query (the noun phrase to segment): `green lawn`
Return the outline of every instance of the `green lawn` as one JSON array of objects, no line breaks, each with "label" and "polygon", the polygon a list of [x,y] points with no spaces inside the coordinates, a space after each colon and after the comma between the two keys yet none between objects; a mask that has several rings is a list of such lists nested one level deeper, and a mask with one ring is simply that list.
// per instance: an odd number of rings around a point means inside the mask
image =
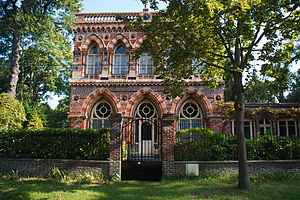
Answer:
[{"label": "green lawn", "polygon": [[132,199],[136,200],[141,199],[300,199],[300,174],[282,174],[276,175],[251,176],[251,190],[247,191],[242,191],[237,188],[237,176],[209,176],[198,178],[182,179],[178,178],[167,178],[160,182],[125,181],[115,182],[111,182],[103,184],[85,184],[67,183],[54,180],[38,178],[22,178],[15,180],[7,180],[2,177],[0,181],[0,200],[21,199],[39,199],[74,200],[78,199],[82,200],[87,199],[111,199],[115,200],[124,199]]}]

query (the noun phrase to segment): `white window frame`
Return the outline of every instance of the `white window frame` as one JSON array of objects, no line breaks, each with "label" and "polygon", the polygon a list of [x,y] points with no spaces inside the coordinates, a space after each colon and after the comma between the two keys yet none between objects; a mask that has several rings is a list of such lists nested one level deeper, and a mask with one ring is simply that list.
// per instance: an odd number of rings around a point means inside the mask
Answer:
[{"label": "white window frame", "polygon": [[262,118],[263,122],[263,124],[260,124],[260,122],[261,118],[258,122],[259,126],[259,132],[261,127],[262,128],[264,129],[264,134],[262,135],[261,131],[260,134],[260,136],[262,136],[267,134],[267,128],[270,128],[270,131],[272,135],[272,131],[271,127],[272,121],[270,119],[267,119],[268,120],[269,120],[270,123],[268,124],[266,123],[266,119],[266,118]]},{"label": "white window frame", "polygon": [[[111,74],[116,75],[124,75],[128,73],[128,54],[125,47],[122,45],[118,45],[117,48],[115,48],[113,59],[113,63],[112,67]],[[126,57],[126,70],[123,74],[122,71],[122,70],[123,68],[121,67],[125,65],[122,65],[122,58],[125,57]],[[116,51],[121,47],[123,47],[125,50],[126,54],[116,54]],[[119,58],[118,68],[116,68],[116,60],[115,62],[116,58],[116,57],[120,57]],[[116,74],[115,71],[117,69],[118,72]]]},{"label": "white window frame", "polygon": [[[149,56],[151,60],[152,60],[152,56],[151,56],[148,54],[143,54],[145,55],[141,55],[139,59],[139,74],[143,75],[147,75],[155,73],[154,72],[153,61],[151,61],[150,65],[148,62],[148,60]],[[141,65],[142,64],[141,61],[141,57],[145,57],[145,65]],[[141,71],[141,67],[143,66],[145,69],[144,68],[145,72],[143,74]],[[150,70],[148,69],[151,69],[151,72],[149,72]]]},{"label": "white window frame", "polygon": [[[87,59],[86,64],[87,62],[86,69],[86,74],[89,75],[99,74],[101,73],[101,69],[102,57],[100,51],[100,49],[96,43],[92,44],[88,50]],[[91,53],[89,52],[95,47],[99,48],[98,49],[98,53],[97,54]],[[92,66],[92,73],[89,73],[89,66]],[[93,57],[93,62],[91,65],[90,61],[90,57]],[[100,58],[99,63],[95,60],[98,58]],[[98,68],[99,70],[99,72],[95,72],[97,71]]]},{"label": "white window frame", "polygon": [[297,129],[297,125],[298,125],[296,120],[284,119],[279,119],[277,122],[277,128],[278,132],[277,130],[277,135],[280,136],[280,122],[285,122],[286,134],[285,136],[290,136],[289,131],[289,127],[288,122],[292,122],[290,121],[294,122],[295,130],[295,137],[298,137]]},{"label": "white window frame", "polygon": [[[255,122],[252,120],[248,119],[244,119],[244,130],[245,128],[245,122],[250,122],[250,138],[248,139],[252,139],[254,138],[255,128]],[[235,135],[235,119],[231,119],[233,120],[230,120],[231,134],[231,135]],[[246,138],[246,135],[245,136]]]},{"label": "white window frame", "polygon": [[[101,121],[101,127],[99,128],[109,128],[109,126],[105,126],[107,123],[104,122],[108,122],[109,125],[109,119],[113,111],[111,104],[106,100],[104,99],[102,99],[96,103],[93,108],[91,114],[90,128],[91,128],[95,129],[93,125],[94,121],[94,120]],[[110,114],[106,117],[102,117],[97,115],[96,110],[99,104],[103,103],[108,104],[108,105],[110,109]]]},{"label": "white window frame", "polygon": [[[185,129],[181,129],[181,122],[184,120],[188,120],[188,125],[189,127],[187,129],[193,128],[192,121],[200,121],[201,125],[200,127],[205,127],[203,120],[203,111],[201,107],[193,98],[189,98],[181,105],[178,116],[179,118],[178,122],[177,123],[177,130],[187,130]],[[195,104],[198,110],[198,115],[197,113],[196,117],[189,118],[185,116],[184,116],[183,112],[183,108],[187,103],[191,103]]]}]

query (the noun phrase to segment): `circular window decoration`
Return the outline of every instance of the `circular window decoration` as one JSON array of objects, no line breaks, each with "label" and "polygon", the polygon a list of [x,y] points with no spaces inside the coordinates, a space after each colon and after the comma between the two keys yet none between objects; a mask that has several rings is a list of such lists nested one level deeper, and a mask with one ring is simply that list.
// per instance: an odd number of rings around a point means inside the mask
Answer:
[{"label": "circular window decoration", "polygon": [[184,117],[189,118],[193,118],[197,117],[199,112],[198,108],[194,103],[190,102],[188,103],[187,103],[183,106],[182,113]]},{"label": "circular window decoration", "polygon": [[148,118],[146,119],[153,117],[155,113],[154,106],[152,104],[148,103],[145,103],[141,104],[138,110],[138,115],[139,113],[140,117],[144,118]]},{"label": "circular window decoration", "polygon": [[78,39],[81,41],[83,38],[83,36],[79,36]]},{"label": "circular window decoration", "polygon": [[95,113],[98,118],[103,118],[101,119],[108,118],[110,116],[111,112],[111,108],[109,104],[107,103],[103,102],[101,103],[100,103],[96,106]]},{"label": "circular window decoration", "polygon": [[121,97],[122,101],[127,101],[127,96],[125,95]]},{"label": "circular window decoration", "polygon": [[217,95],[216,98],[217,101],[220,101],[221,100],[221,96],[219,95]]},{"label": "circular window decoration", "polygon": [[104,37],[107,41],[109,39],[109,35],[105,35]]},{"label": "circular window decoration", "polygon": [[171,95],[168,95],[164,98],[168,101],[170,101],[172,99]]},{"label": "circular window decoration", "polygon": [[144,14],[143,17],[144,20],[146,21],[150,19],[150,18],[149,14]]},{"label": "circular window decoration", "polygon": [[74,101],[78,101],[79,100],[79,96],[74,96]]}]

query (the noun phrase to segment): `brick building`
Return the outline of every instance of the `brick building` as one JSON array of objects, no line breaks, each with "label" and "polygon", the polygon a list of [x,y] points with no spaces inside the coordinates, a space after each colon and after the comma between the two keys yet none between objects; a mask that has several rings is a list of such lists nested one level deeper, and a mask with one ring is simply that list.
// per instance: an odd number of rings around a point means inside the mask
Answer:
[{"label": "brick building", "polygon": [[[111,167],[120,174],[122,144],[126,143],[123,147],[123,160],[158,162],[162,165],[163,173],[172,173],[173,150],[176,130],[198,127],[209,127],[216,132],[230,132],[229,125],[234,126],[232,120],[227,121],[227,127],[224,118],[217,111],[217,102],[224,102],[224,81],[220,80],[220,84],[215,90],[203,86],[199,73],[186,80],[184,87],[185,91],[184,95],[174,99],[169,95],[163,93],[162,79],[154,74],[155,68],[152,63],[151,56],[144,54],[137,60],[133,59],[134,52],[142,43],[145,37],[143,33],[125,31],[123,22],[117,20],[117,15],[126,16],[133,19],[138,16],[142,16],[145,21],[151,20],[152,14],[145,8],[143,12],[127,13],[78,13],[74,25],[74,59],[72,72],[70,112],[69,116],[71,128],[79,128],[84,129],[91,128],[96,129],[104,127],[111,127]],[[250,137],[254,137],[254,121],[249,124]],[[295,132],[299,132],[298,120],[295,125]],[[265,125],[270,121],[264,121]],[[248,131],[248,121],[246,126]]]}]

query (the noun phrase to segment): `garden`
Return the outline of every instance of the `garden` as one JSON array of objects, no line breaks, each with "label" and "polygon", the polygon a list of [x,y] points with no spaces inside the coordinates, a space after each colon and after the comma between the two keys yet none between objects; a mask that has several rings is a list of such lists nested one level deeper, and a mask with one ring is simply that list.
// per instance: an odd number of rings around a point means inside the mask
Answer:
[{"label": "garden", "polygon": [[15,173],[6,174],[0,175],[0,199],[49,199],[62,200],[73,199],[71,200],[100,199],[155,199],[292,199],[299,199],[300,193],[300,174],[250,175],[252,185],[250,190],[241,190],[237,188],[236,183],[238,179],[236,175],[223,175],[219,174],[211,175],[204,175],[199,177],[187,176],[165,176],[161,182],[123,181],[104,181],[100,179],[92,179],[87,176],[82,179],[74,177],[70,179],[62,176],[53,176],[50,178],[20,177]]}]

